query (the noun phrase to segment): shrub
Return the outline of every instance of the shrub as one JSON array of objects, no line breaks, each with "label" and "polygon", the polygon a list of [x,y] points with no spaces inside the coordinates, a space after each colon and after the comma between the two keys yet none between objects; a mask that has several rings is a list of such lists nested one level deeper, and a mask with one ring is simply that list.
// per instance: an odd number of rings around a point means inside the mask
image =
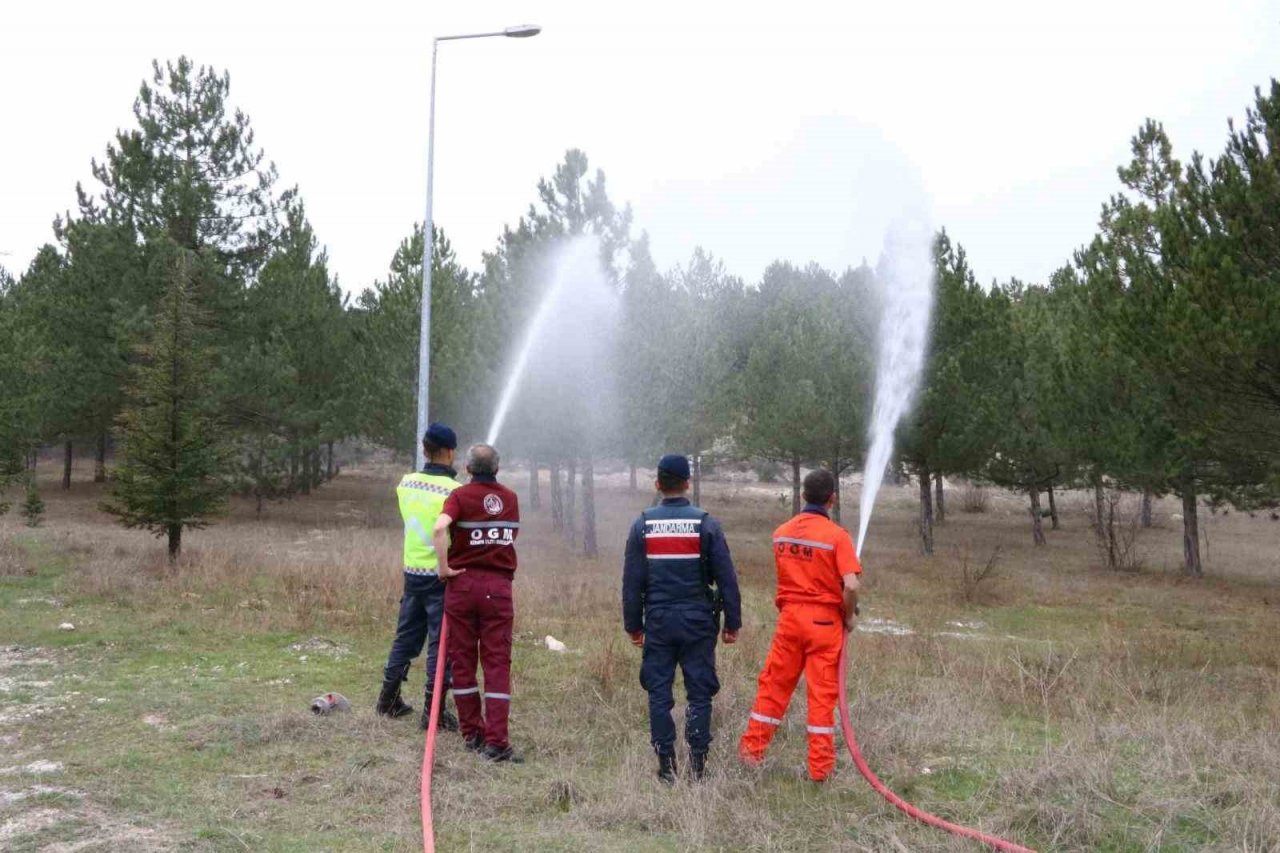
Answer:
[{"label": "shrub", "polygon": [[982,487],[970,484],[960,493],[960,508],[962,512],[974,514],[986,513],[989,509],[990,499],[988,491]]},{"label": "shrub", "polygon": [[957,589],[960,598],[966,603],[974,603],[979,596],[979,588],[982,583],[997,576],[997,566],[1001,550],[1000,546],[996,546],[984,563],[980,565],[971,561],[969,552],[966,547],[961,554],[961,569]]},{"label": "shrub", "polygon": [[777,462],[770,460],[765,460],[756,464],[755,471],[760,482],[765,483],[773,483],[778,481],[782,473],[782,466]]}]

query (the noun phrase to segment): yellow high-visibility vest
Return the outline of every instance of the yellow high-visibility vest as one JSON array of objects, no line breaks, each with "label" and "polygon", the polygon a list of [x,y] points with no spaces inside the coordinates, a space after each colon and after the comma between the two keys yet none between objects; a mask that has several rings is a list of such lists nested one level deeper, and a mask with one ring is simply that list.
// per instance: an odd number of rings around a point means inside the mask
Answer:
[{"label": "yellow high-visibility vest", "polygon": [[412,574],[434,574],[438,567],[438,560],[432,540],[432,532],[448,496],[462,484],[449,477],[435,474],[412,473],[404,475],[397,489],[400,512],[404,523],[404,539],[403,560],[404,572]]}]

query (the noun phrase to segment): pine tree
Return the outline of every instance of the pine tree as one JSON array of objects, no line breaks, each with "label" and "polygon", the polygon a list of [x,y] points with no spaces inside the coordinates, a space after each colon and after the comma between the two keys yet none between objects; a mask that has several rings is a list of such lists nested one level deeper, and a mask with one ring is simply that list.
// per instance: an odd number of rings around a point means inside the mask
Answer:
[{"label": "pine tree", "polygon": [[1051,323],[1050,293],[1042,287],[1026,287],[1015,280],[993,292],[990,297],[1002,344],[989,368],[992,376],[997,378],[997,407],[1004,415],[993,435],[994,441],[991,454],[982,470],[984,478],[1004,487],[1028,494],[1033,543],[1038,546],[1046,544],[1040,494],[1060,476],[1061,468],[1049,415],[1043,402],[1052,390],[1049,381],[1051,362],[1046,357],[1044,341],[1047,328]]},{"label": "pine tree", "polygon": [[22,512],[26,519],[26,525],[33,528],[38,527],[45,510],[45,504],[40,496],[36,479],[34,475],[27,477],[26,493],[24,502],[22,506]]},{"label": "pine tree", "polygon": [[[320,445],[356,432],[356,384],[350,381],[350,318],[345,311],[345,297],[328,272],[326,252],[320,250],[301,201],[295,197],[285,203],[286,223],[267,262],[246,292],[240,332],[249,343],[228,356],[231,392],[224,404],[238,431],[238,471],[240,488],[261,502],[304,493],[320,483],[322,474],[316,454]],[[301,469],[299,476],[290,476],[293,467]]]},{"label": "pine tree", "polygon": [[742,415],[733,432],[740,451],[788,465],[791,473],[793,513],[800,509],[800,465],[821,461],[836,473],[860,461],[866,429],[866,407],[870,398],[870,313],[865,298],[875,279],[869,267],[847,273],[839,282],[814,263],[800,270],[788,263],[776,262],[767,269],[759,287],[748,292],[743,328],[746,345],[745,363],[730,387],[741,396],[727,407]]},{"label": "pine tree", "polygon": [[[401,242],[392,260],[387,277],[362,293],[348,319],[355,357],[347,380],[355,387],[342,398],[353,401],[355,410],[347,414],[354,431],[412,458],[416,445],[416,400],[423,240],[421,226],[415,226],[412,234]],[[430,419],[449,423],[462,435],[475,435],[484,429],[482,420],[491,413],[474,411],[474,401],[485,397],[480,391],[489,387],[491,372],[496,370],[498,359],[480,346],[480,336],[491,324],[478,302],[476,277],[461,265],[444,231],[433,227]]]},{"label": "pine tree", "polygon": [[190,251],[211,252],[217,256],[216,268],[236,279],[258,268],[264,262],[277,229],[276,202],[271,193],[277,176],[274,164],[266,163],[263,151],[257,147],[248,116],[229,107],[230,76],[180,56],[176,62],[153,62],[152,81],[142,83],[133,109],[138,128],[117,133],[115,143],[108,146],[104,162],[93,162],[93,175],[104,186],[100,203],[78,188],[82,217],[97,221],[105,213],[115,222],[127,223],[150,240],[161,236]]},{"label": "pine tree", "polygon": [[1002,299],[994,297],[976,281],[962,245],[954,244],[943,230],[934,241],[935,301],[931,322],[929,355],[914,411],[899,425],[894,439],[899,461],[919,481],[921,552],[933,554],[933,477],[948,474],[972,475],[982,470],[1002,420],[999,397],[1000,386],[993,370],[1006,343]]},{"label": "pine tree", "polygon": [[39,253],[22,279],[15,282],[7,272],[0,268],[0,491],[15,483],[26,467],[26,459],[38,446],[56,412],[64,411],[58,404],[57,389],[49,377],[57,355],[50,341],[45,286],[61,274],[61,263],[54,248],[46,246]]},{"label": "pine tree", "polygon": [[125,455],[116,471],[111,500],[103,507],[128,528],[141,528],[167,539],[170,564],[180,555],[183,529],[199,529],[224,508],[227,485],[223,478],[227,455],[219,427],[212,414],[214,394],[209,385],[212,368],[210,351],[200,328],[202,315],[193,297],[196,257],[188,250],[172,245],[169,263],[169,285],[155,317],[155,328],[149,343],[139,350],[140,363],[133,373],[129,402],[118,422]]}]

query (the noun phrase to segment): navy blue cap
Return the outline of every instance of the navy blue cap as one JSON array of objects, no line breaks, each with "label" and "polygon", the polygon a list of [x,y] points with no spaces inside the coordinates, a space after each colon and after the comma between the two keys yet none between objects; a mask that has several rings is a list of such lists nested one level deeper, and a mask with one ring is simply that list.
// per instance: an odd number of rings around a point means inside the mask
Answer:
[{"label": "navy blue cap", "polygon": [[688,459],[684,455],[676,454],[666,454],[658,461],[657,471],[682,480],[689,480],[691,475]]},{"label": "navy blue cap", "polygon": [[457,449],[457,438],[453,429],[439,422],[432,422],[428,427],[423,437],[424,443],[428,442],[439,447],[447,449]]}]

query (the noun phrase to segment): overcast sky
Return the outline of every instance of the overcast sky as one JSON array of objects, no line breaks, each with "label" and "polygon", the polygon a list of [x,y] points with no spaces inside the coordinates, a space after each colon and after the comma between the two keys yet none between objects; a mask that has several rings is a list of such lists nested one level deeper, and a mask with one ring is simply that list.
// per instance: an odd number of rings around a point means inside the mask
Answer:
[{"label": "overcast sky", "polygon": [[0,16],[0,248],[0,264],[19,273],[50,234],[53,214],[73,206],[76,180],[92,183],[89,166],[119,127],[132,124],[132,102],[153,58],[189,57],[232,73],[232,101],[247,112],[284,185],[299,184],[314,225],[345,288],[359,290],[383,274],[398,242],[423,215],[431,38],[531,22],[545,27],[537,38],[451,42],[441,45],[438,83],[435,216],[470,267],[534,198],[536,179],[551,172],[567,147],[581,147],[607,173],[611,198],[634,205],[636,230],[648,229],[659,265],[668,268],[701,244],[750,281],[775,257],[841,268],[878,255],[888,219],[908,200],[926,196],[934,220],[965,245],[980,278],[1041,281],[1091,235],[1133,133],[1147,115],[1164,121],[1180,157],[1221,151],[1228,116],[1242,116],[1256,86],[1280,74],[1280,9],[1265,0],[1079,0],[1069,3],[897,0],[891,3],[704,3],[513,2],[219,2],[71,2],[8,4]]}]

